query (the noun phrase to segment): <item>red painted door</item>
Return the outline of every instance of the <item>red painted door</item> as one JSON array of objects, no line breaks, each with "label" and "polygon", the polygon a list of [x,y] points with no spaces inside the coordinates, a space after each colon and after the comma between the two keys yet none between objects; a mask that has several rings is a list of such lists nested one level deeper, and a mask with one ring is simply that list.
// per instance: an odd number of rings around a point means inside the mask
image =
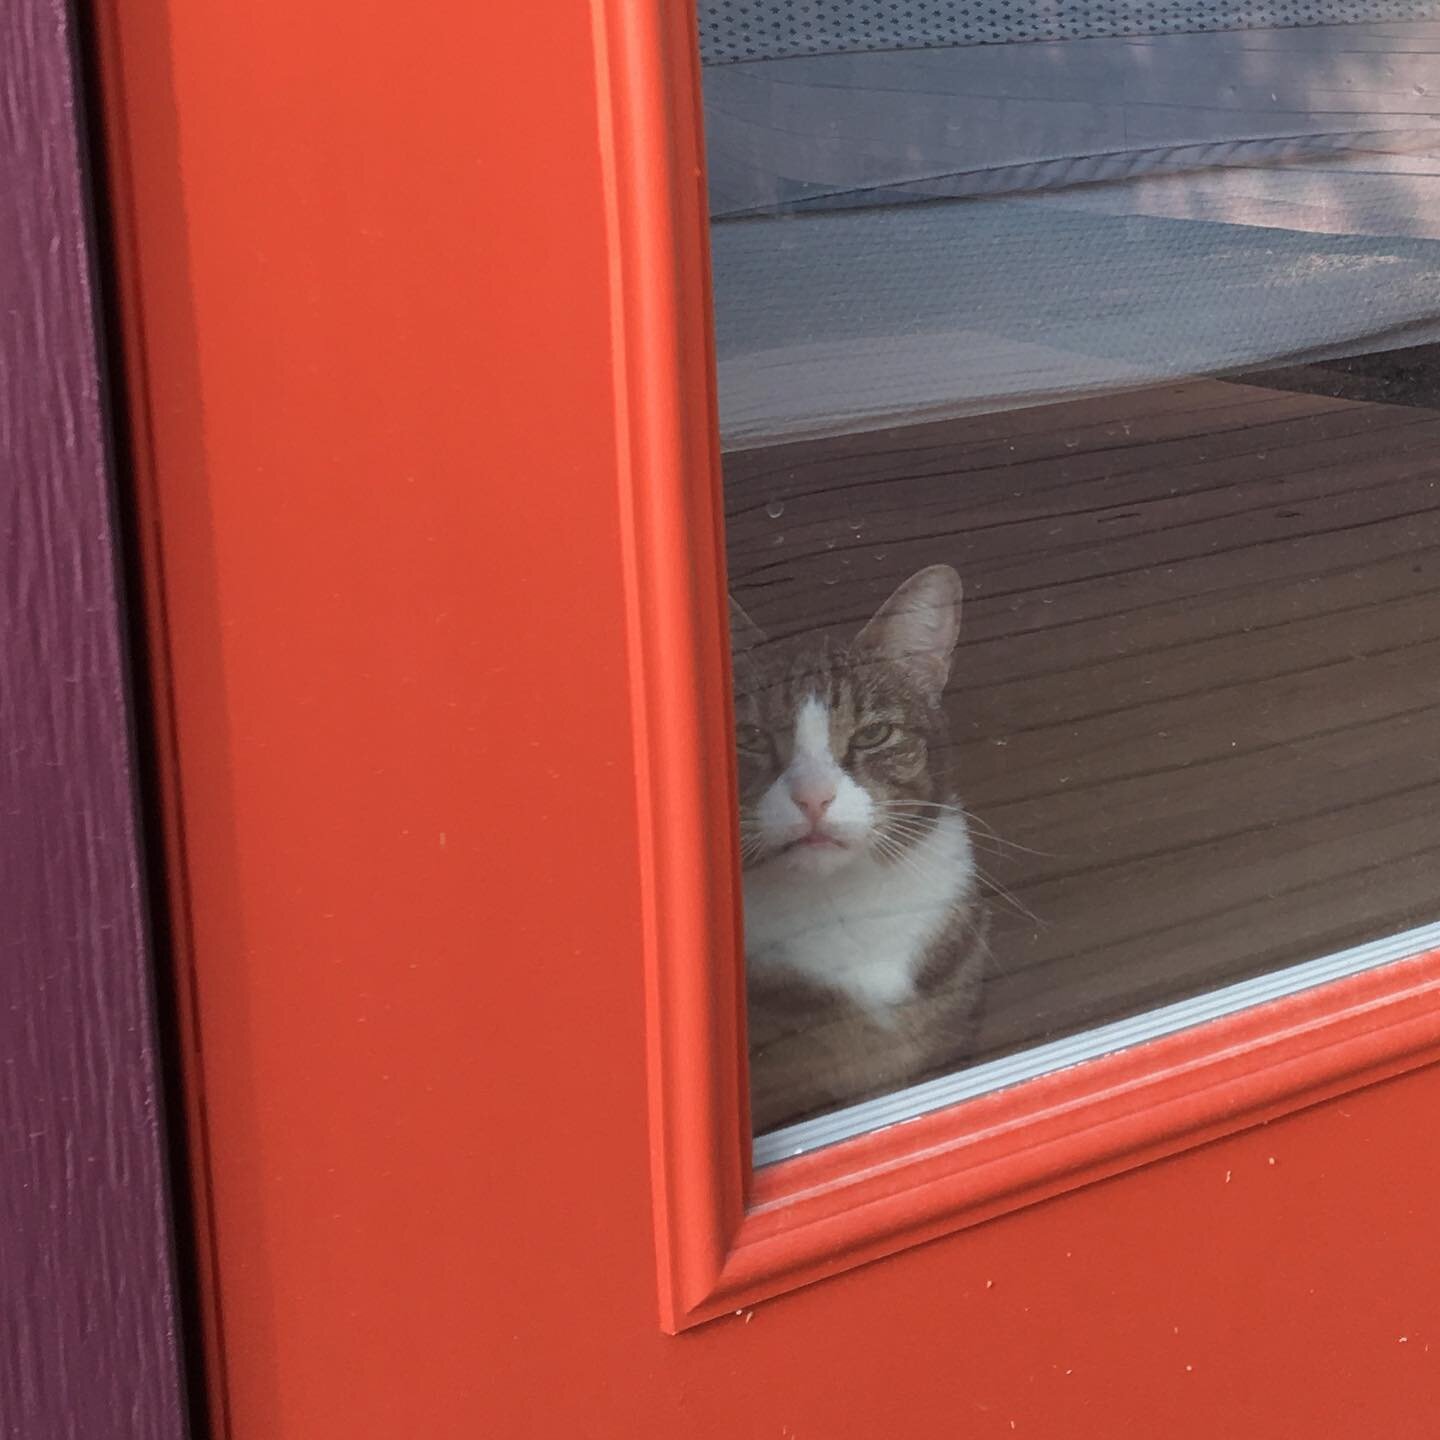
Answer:
[{"label": "red painted door", "polygon": [[[718,414],[694,14],[662,3],[392,7],[146,1],[98,8],[106,123],[165,795],[169,878],[189,1052],[186,1105],[205,1268],[210,1403],[218,1433],[246,1440],[440,1436],[1203,1436],[1430,1435],[1440,1353],[1432,1118],[1440,1101],[1440,966],[1419,949],[1178,1028],[771,1163],[751,1163],[746,1096],[729,666],[723,634],[725,353]],[[1368,446],[1338,397],[1283,403],[1318,426],[1301,444]],[[1337,781],[1389,763],[1383,747],[1331,767]],[[1423,448],[1404,451],[1401,484],[1428,485]],[[1431,522],[1419,500],[1396,512],[1411,530]]]}]

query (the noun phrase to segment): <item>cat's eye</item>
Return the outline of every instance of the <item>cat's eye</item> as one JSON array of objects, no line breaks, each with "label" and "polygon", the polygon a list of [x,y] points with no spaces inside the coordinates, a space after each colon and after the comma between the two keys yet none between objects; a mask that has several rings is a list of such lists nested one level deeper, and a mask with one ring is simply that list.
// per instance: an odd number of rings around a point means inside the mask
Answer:
[{"label": "cat's eye", "polygon": [[859,750],[872,750],[880,748],[893,738],[896,728],[888,722],[872,722],[858,728],[852,735],[851,742],[853,748]]},{"label": "cat's eye", "polygon": [[736,725],[736,745],[740,751],[751,754],[767,754],[771,748],[768,734],[759,726],[747,723],[741,723]]}]

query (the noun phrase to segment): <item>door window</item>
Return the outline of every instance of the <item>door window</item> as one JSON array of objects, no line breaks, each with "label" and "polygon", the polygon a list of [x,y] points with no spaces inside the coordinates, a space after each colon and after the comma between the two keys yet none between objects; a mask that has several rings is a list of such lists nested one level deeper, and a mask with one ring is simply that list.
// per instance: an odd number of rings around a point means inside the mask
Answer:
[{"label": "door window", "polygon": [[1440,944],[1440,169],[1440,25],[1398,0],[1320,0],[1310,5],[1070,6],[709,1],[700,10],[731,621],[753,1118],[761,1164]]}]

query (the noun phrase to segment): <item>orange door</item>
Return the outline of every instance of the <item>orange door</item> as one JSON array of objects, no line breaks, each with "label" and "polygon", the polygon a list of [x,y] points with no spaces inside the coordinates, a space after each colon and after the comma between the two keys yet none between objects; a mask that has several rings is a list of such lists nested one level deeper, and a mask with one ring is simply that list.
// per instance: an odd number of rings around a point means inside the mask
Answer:
[{"label": "orange door", "polygon": [[779,1163],[753,1165],[748,1141],[721,515],[694,15],[658,1],[404,7],[142,0],[97,11],[119,283],[179,967],[184,978],[191,1161],[203,1236],[208,1397],[218,1433],[244,1440],[426,1436],[1046,1436],[1430,1436],[1440,1362],[1433,1116],[1440,1103],[1440,963],[1418,952]]}]

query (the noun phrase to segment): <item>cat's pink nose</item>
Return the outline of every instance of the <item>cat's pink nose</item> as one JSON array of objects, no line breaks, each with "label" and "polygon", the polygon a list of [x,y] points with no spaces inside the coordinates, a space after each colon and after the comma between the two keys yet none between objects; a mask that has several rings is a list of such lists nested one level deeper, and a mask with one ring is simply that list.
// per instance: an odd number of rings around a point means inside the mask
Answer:
[{"label": "cat's pink nose", "polygon": [[797,807],[812,825],[817,825],[836,796],[836,787],[828,781],[808,781],[790,785],[790,796]]}]

